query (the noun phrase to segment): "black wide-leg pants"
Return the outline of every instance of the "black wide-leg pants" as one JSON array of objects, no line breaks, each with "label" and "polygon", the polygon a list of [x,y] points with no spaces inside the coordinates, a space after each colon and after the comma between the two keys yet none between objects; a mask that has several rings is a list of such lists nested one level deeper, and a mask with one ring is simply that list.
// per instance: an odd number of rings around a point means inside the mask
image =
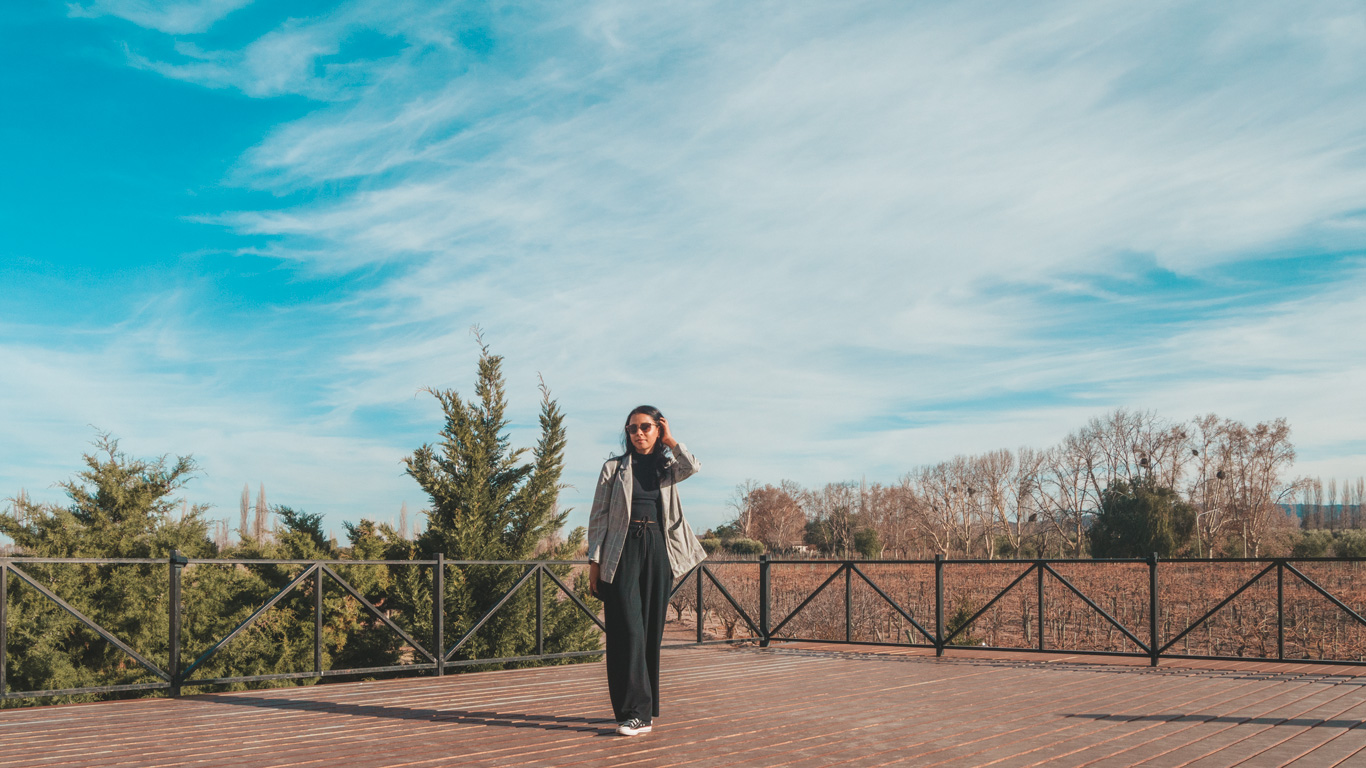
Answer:
[{"label": "black wide-leg pants", "polygon": [[659,715],[659,670],[660,650],[672,576],[664,535],[659,525],[631,522],[621,556],[612,583],[601,582],[599,590],[603,601],[606,630],[606,664],[609,692],[616,720],[620,722],[634,718],[649,722]]}]

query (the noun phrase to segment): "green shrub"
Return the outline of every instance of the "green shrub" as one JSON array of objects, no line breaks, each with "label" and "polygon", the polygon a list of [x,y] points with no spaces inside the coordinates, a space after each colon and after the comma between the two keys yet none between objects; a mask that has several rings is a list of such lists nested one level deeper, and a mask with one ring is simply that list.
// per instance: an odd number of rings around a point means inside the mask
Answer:
[{"label": "green shrub", "polygon": [[1366,530],[1359,530],[1355,529],[1341,532],[1333,545],[1334,555],[1340,557],[1366,557]]},{"label": "green shrub", "polygon": [[[959,598],[954,613],[946,620],[945,637],[950,636],[969,621],[978,609],[972,603],[965,598]],[[965,646],[977,646],[982,644],[982,640],[972,635],[967,631],[952,640],[948,645]]]},{"label": "green shrub", "polygon": [[724,542],[725,548],[734,554],[741,555],[758,555],[765,553],[765,546],[760,542],[752,539],[744,538],[736,538]]},{"label": "green shrub", "polygon": [[1291,557],[1320,557],[1327,556],[1334,547],[1335,542],[1332,532],[1325,530],[1307,530],[1302,532],[1293,543],[1291,550]]}]

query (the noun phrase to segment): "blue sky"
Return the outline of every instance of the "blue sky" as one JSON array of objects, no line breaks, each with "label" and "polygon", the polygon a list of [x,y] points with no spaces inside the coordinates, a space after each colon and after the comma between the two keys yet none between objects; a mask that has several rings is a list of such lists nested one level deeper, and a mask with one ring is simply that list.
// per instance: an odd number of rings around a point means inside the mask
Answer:
[{"label": "blue sky", "polygon": [[424,386],[472,388],[475,323],[505,361],[517,442],[531,443],[540,372],[570,417],[567,505],[582,525],[599,462],[612,451],[624,412],[642,401],[660,406],[705,465],[685,499],[700,528],[721,522],[731,490],[741,481],[892,481],[913,467],[961,453],[1054,442],[1092,416],[1117,406],[1152,409],[1177,420],[1208,412],[1249,421],[1289,418],[1304,474],[1359,476],[1366,462],[1366,15],[1356,3],[921,3],[528,3],[85,0],[26,4],[0,18],[0,282],[0,488],[53,501],[98,427],[136,454],[194,453],[205,469],[187,495],[233,517],[242,484],[265,484],[270,500],[324,513],[329,526],[425,503],[400,461],[440,426]]}]

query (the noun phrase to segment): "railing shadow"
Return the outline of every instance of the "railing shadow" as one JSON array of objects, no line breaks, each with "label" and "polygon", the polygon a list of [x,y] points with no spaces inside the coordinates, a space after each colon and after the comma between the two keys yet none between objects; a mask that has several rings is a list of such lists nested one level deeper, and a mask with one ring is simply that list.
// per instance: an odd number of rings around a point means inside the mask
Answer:
[{"label": "railing shadow", "polygon": [[617,723],[609,718],[596,718],[520,713],[404,707],[345,703],[335,701],[257,696],[235,694],[205,694],[195,699],[220,704],[285,711],[329,713],[358,717],[516,728],[532,728],[550,731],[568,731],[614,735]]},{"label": "railing shadow", "polygon": [[1153,714],[1139,715],[1111,713],[1063,713],[1062,717],[1115,722],[1174,722],[1248,724],[1275,726],[1292,726],[1302,728],[1338,728],[1349,730],[1359,727],[1364,723],[1360,720],[1336,718],[1324,720],[1300,717],[1294,718],[1279,718],[1267,716],[1247,717],[1198,714]]}]

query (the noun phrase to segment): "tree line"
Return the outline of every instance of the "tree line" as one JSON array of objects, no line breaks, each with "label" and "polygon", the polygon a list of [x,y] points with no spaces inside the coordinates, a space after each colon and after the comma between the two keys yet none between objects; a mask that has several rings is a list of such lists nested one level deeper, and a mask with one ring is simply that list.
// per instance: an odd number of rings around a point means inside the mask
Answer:
[{"label": "tree line", "polygon": [[[1337,486],[1290,475],[1296,454],[1285,419],[1249,424],[1211,414],[1184,421],[1170,421],[1150,411],[1118,409],[1092,419],[1051,447],[994,450],[916,467],[891,484],[838,482],[808,489],[788,479],[775,484],[748,481],[735,489],[732,519],[707,535],[714,550],[808,552],[841,557],[922,558],[940,554],[952,557],[1057,557],[1179,555],[1207,557],[1288,554],[1311,535],[1300,531],[1299,511],[1307,528],[1360,527],[1366,484]],[[1317,553],[1333,554],[1331,545]]]},{"label": "tree line", "polygon": [[[168,558],[173,551],[203,559],[394,560],[433,559],[438,552],[453,560],[572,559],[583,546],[582,527],[560,538],[568,513],[557,506],[566,440],[563,413],[543,385],[538,443],[526,450],[510,445],[501,359],[482,345],[473,398],[466,399],[454,390],[427,390],[441,405],[444,419],[436,442],[418,447],[406,460],[406,469],[431,499],[424,530],[411,538],[404,519],[396,526],[368,519],[345,524],[346,540],[341,544],[322,531],[322,515],[266,502],[263,488],[250,517],[245,489],[237,541],[225,541],[207,505],[190,505],[180,496],[199,469],[193,456],[138,458],[126,454],[111,435],[99,435],[80,472],[60,485],[68,498],[65,504],[33,504],[21,493],[0,516],[0,531],[14,540],[11,555],[71,558]],[[150,682],[147,672],[19,578],[10,578],[8,678],[10,690],[51,690]],[[169,612],[166,565],[18,563],[21,569],[148,658],[166,663]],[[192,659],[224,636],[297,576],[303,566],[205,563],[188,565],[183,571],[182,658]],[[210,660],[196,678],[261,675],[313,669],[313,584],[304,583]],[[403,665],[415,660],[413,650],[348,593],[325,582],[324,669]],[[431,566],[338,564],[334,569],[387,616],[424,644],[433,636],[433,581]],[[526,573],[523,566],[451,566],[445,580],[446,638],[461,638]],[[536,588],[533,580],[499,610],[453,658],[459,660],[517,657],[536,653],[535,620]],[[544,649],[548,653],[597,649],[600,641],[594,622],[559,594],[547,578],[544,593]],[[595,609],[585,578],[566,564],[551,569]]]}]

